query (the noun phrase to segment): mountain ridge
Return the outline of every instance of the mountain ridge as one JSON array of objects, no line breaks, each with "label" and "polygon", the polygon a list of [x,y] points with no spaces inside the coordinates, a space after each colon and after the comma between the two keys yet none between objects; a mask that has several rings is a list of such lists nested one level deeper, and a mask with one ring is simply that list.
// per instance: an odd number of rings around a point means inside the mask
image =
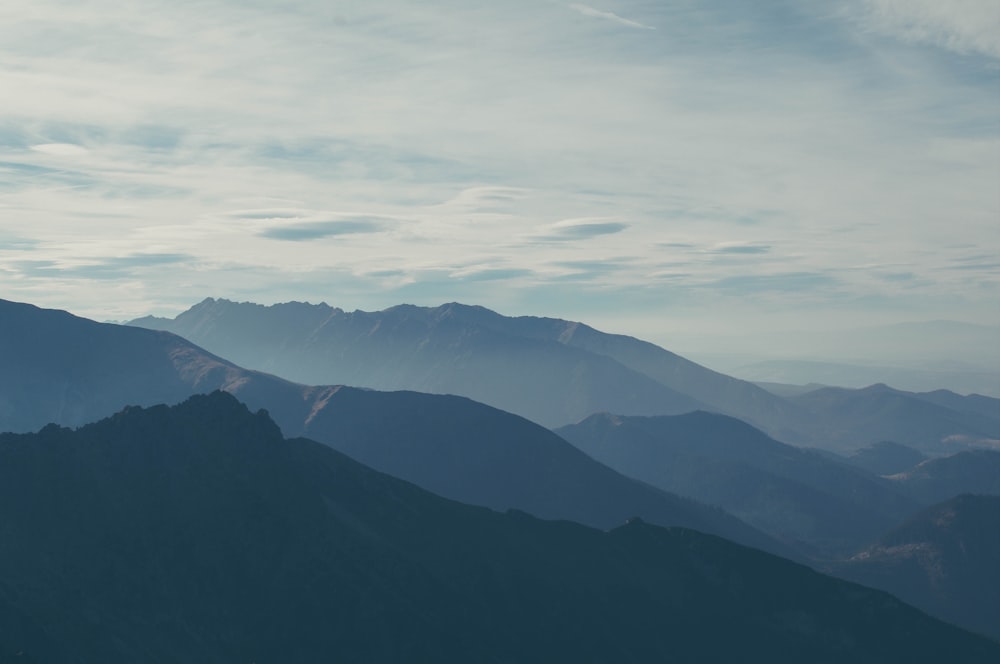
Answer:
[{"label": "mountain ridge", "polygon": [[172,406],[133,407],[74,431],[52,425],[35,434],[0,434],[0,527],[5,535],[0,552],[0,657],[58,661],[321,661],[335,656],[340,661],[595,662],[689,660],[727,662],[748,652],[775,662],[896,661],[933,662],[949,655],[974,664],[996,658],[1000,645],[930,618],[888,595],[822,575],[779,558],[689,530],[656,528],[636,519],[609,532],[458,504],[363,466],[326,446],[301,438],[284,438],[265,412],[252,412],[230,395],[216,392]]}]

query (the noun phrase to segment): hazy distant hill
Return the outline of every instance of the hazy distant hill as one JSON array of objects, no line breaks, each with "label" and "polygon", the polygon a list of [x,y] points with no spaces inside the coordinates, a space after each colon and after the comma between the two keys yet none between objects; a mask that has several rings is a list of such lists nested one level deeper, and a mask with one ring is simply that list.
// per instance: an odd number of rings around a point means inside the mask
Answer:
[{"label": "hazy distant hill", "polygon": [[305,662],[590,662],[731,661],[806,662],[995,662],[1000,646],[932,619],[885,594],[826,577],[793,563],[689,530],[658,528],[636,521],[607,533],[564,522],[544,522],[519,513],[500,514],[444,500],[399,480],[377,473],[322,445],[303,439],[285,440],[264,413],[252,414],[226,394],[194,398],[176,407],[133,408],[77,431],[48,426],[38,434],[0,435],[0,657],[10,661]]},{"label": "hazy distant hill", "polygon": [[995,495],[1000,495],[1000,451],[984,450],[974,450],[957,453],[951,456],[927,460],[912,468],[889,477],[902,491],[916,499],[926,503],[940,502],[964,493]]},{"label": "hazy distant hill", "polygon": [[884,589],[936,616],[1000,639],[1000,543],[1000,496],[961,495],[927,509],[891,531],[837,570],[838,574],[871,586]]},{"label": "hazy distant hill", "polygon": [[[919,392],[939,389],[943,387],[962,393],[978,393],[996,397],[1000,396],[1000,369],[984,370],[981,364],[922,369],[879,365],[878,360],[864,363],[826,362],[795,359],[773,359],[749,363],[730,361],[721,364],[734,375],[767,387],[767,384],[796,384],[813,382],[848,388],[859,388],[878,383],[887,383],[902,389]],[[842,347],[849,348],[849,342],[845,340]],[[994,336],[994,346],[1000,336]],[[981,345],[969,348],[985,348]]]},{"label": "hazy distant hill", "polygon": [[913,448],[890,441],[881,441],[857,451],[844,459],[849,463],[877,475],[890,475],[907,470],[926,460],[926,456]]},{"label": "hazy distant hill", "polygon": [[815,429],[825,431],[826,446],[836,449],[857,449],[882,440],[892,440],[931,454],[949,454],[962,449],[967,445],[1000,439],[1000,416],[994,417],[978,412],[980,401],[974,397],[953,396],[958,403],[970,403],[969,409],[961,410],[935,402],[932,397],[896,390],[881,383],[863,389],[823,388],[789,399],[815,414]]},{"label": "hazy distant hill", "polygon": [[918,509],[920,504],[902,494],[892,483],[817,453],[780,443],[742,421],[716,414],[696,412],[678,416],[626,417],[607,414],[594,415],[580,423],[558,429],[558,433],[592,457],[629,476],[676,493],[721,506],[759,528],[782,539],[805,543],[818,553],[827,556],[853,551]]},{"label": "hazy distant hill", "polygon": [[266,408],[287,435],[307,435],[346,452],[383,471],[390,472],[450,498],[497,509],[517,508],[544,517],[569,519],[607,529],[636,514],[661,525],[683,525],[791,556],[791,551],[726,513],[643,485],[597,463],[549,431],[522,418],[459,397],[368,391],[345,387],[307,387],[233,365],[172,334],[90,321],[59,311],[0,301],[0,349],[12,369],[0,373],[0,431],[33,431],[51,422],[70,427],[104,417],[127,405],[175,403],[190,395],[223,388],[254,408]]},{"label": "hazy distant hill", "polygon": [[347,312],[321,304],[290,303],[267,306],[208,298],[174,319],[142,318],[132,325],[169,330],[250,368],[274,372],[300,382],[319,384],[341,383],[378,388],[460,394],[518,414],[550,427],[574,423],[598,411],[629,415],[670,415],[702,409],[738,416],[785,442],[849,452],[883,439],[922,448],[939,450],[941,438],[965,436],[956,449],[1000,432],[1000,420],[965,408],[957,410],[943,404],[918,412],[885,404],[886,395],[870,389],[829,393],[819,390],[793,398],[782,398],[751,383],[712,371],[655,345],[627,336],[603,333],[580,323],[551,318],[507,317],[481,307],[453,303],[431,308],[402,305],[377,312]]}]

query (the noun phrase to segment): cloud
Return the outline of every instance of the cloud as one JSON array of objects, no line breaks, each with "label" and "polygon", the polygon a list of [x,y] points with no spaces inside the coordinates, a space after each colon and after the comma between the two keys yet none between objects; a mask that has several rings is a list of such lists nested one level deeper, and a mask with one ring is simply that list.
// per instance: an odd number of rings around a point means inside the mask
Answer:
[{"label": "cloud", "polygon": [[629,225],[621,222],[603,221],[595,221],[584,219],[571,219],[555,223],[549,226],[545,234],[541,235],[536,238],[548,241],[564,241],[583,240],[604,235],[611,235],[619,233],[627,229]]},{"label": "cloud", "polygon": [[130,277],[147,268],[157,268],[162,266],[196,262],[197,258],[188,254],[166,253],[136,253],[125,256],[92,258],[73,262],[62,262],[50,260],[39,260],[17,261],[12,263],[15,269],[24,276],[39,277],[94,279],[109,280]]},{"label": "cloud", "polygon": [[468,281],[494,281],[511,279],[530,276],[535,273],[531,270],[522,268],[480,268],[466,268],[452,272],[450,276],[457,279]]},{"label": "cloud", "polygon": [[79,145],[67,143],[47,143],[29,146],[31,150],[49,155],[58,156],[79,156],[89,153],[88,149]]},{"label": "cloud", "polygon": [[571,4],[567,7],[587,16],[609,20],[631,28],[654,30],[655,28],[636,21],[624,18],[614,13],[606,11],[599,10],[589,6],[581,4]]},{"label": "cloud", "polygon": [[350,218],[344,218],[335,220],[317,221],[271,226],[260,231],[258,235],[265,238],[300,242],[320,239],[333,236],[378,233],[391,228],[394,222],[385,218],[365,216]]},{"label": "cloud", "polygon": [[976,53],[994,58],[1000,58],[1000,4],[993,0],[950,0],[943,2],[936,0],[865,0],[865,19],[872,28],[907,41],[931,44],[963,54]]},{"label": "cloud", "polygon": [[750,243],[721,243],[709,249],[709,252],[719,254],[750,255],[757,255],[766,254],[771,251],[771,246],[767,245]]},{"label": "cloud", "polygon": [[829,275],[821,273],[795,272],[788,273],[736,276],[724,278],[704,284],[709,288],[714,289],[730,295],[744,295],[768,292],[801,293],[825,288],[836,285],[838,281]]}]

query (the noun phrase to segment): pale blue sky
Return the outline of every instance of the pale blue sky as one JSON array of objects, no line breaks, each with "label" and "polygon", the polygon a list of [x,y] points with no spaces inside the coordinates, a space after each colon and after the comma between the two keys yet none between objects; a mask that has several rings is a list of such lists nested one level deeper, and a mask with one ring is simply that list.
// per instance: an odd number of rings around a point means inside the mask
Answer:
[{"label": "pale blue sky", "polygon": [[994,0],[690,1],[659,0],[582,3],[535,1],[207,2],[37,0],[0,6],[0,296],[104,319],[176,313],[208,295],[267,303],[290,300],[324,301],[346,309],[377,309],[404,301],[431,306],[453,300],[485,305],[507,314],[542,314],[575,319],[657,341],[784,327],[857,326],[941,318],[1000,325],[1000,4]]}]

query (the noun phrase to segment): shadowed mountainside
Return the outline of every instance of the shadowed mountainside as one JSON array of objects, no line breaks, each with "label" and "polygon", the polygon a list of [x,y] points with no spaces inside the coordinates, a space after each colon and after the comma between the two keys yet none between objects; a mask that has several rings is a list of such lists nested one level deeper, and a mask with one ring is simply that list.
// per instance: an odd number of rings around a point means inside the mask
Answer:
[{"label": "shadowed mountainside", "polygon": [[637,520],[607,533],[566,522],[544,522],[520,513],[501,514],[448,501],[370,469],[322,445],[303,439],[286,440],[265,413],[252,414],[228,394],[194,397],[177,407],[132,408],[76,431],[50,426],[35,434],[3,434],[0,443],[0,657],[14,661],[182,662],[283,661],[643,662],[675,660],[727,663],[747,656],[773,662],[991,662],[1000,656],[1000,646],[932,619],[885,594],[821,575],[788,561],[689,530],[656,528]]},{"label": "shadowed mountainside", "polygon": [[1000,495],[1000,451],[984,450],[973,450],[958,453],[948,457],[929,459],[905,471],[888,477],[901,491],[922,502],[929,504],[944,501],[957,495],[966,493],[992,495]]},{"label": "shadowed mountainside", "polygon": [[890,482],[813,451],[797,448],[778,442],[740,420],[712,413],[696,412],[678,416],[628,417],[606,414],[595,415],[576,425],[560,428],[556,432],[594,458],[631,477],[710,504],[718,504],[761,529],[783,540],[805,544],[818,555],[829,556],[853,551],[918,509],[920,504],[906,497]]},{"label": "shadowed mountainside", "polygon": [[890,592],[935,616],[998,639],[1000,634],[1000,565],[1000,496],[961,495],[926,509],[884,535],[875,543],[836,569],[838,575]]},{"label": "shadowed mountainside", "polygon": [[913,448],[890,441],[881,441],[857,451],[849,457],[843,458],[846,462],[877,475],[890,475],[907,470],[926,460],[926,456]]}]

